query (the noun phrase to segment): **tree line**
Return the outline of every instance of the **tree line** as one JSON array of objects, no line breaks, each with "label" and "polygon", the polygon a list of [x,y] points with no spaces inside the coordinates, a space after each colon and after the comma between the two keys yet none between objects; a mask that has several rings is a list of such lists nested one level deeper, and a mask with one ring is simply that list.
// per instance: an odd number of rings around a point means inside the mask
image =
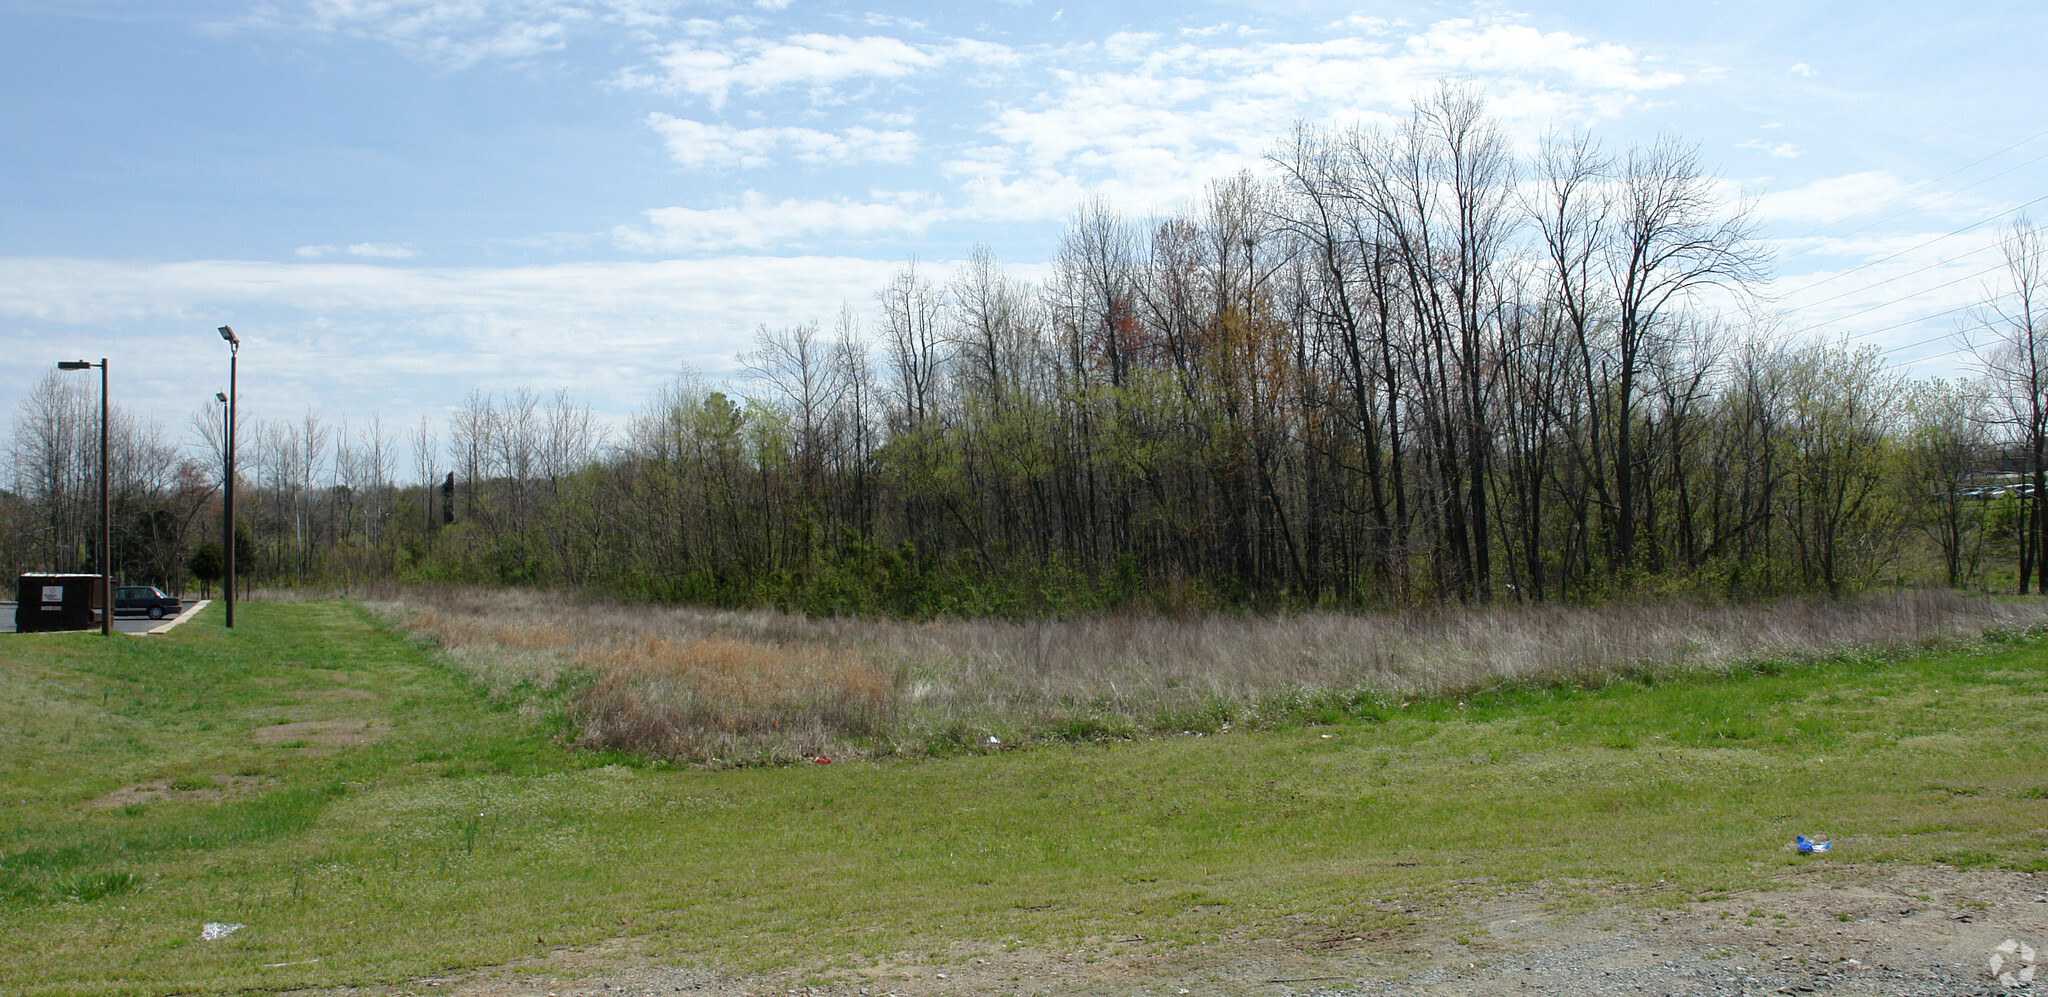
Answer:
[{"label": "tree line", "polygon": [[[1745,597],[1843,592],[1899,579],[1978,585],[2012,564],[2020,592],[2048,582],[2048,343],[2039,342],[2043,244],[2025,221],[2007,234],[2004,284],[1971,319],[1977,378],[1913,381],[1847,341],[1793,342],[1751,295],[1770,264],[1748,218],[1688,146],[1672,138],[1611,153],[1588,135],[1555,135],[1519,158],[1473,93],[1445,85],[1391,128],[1297,129],[1262,172],[1221,178],[1180,215],[1137,221],[1096,200],[1075,211],[1042,285],[1014,280],[985,248],[946,274],[908,262],[865,310],[847,306],[831,323],[758,330],[736,387],[680,375],[624,427],[606,427],[567,394],[473,392],[438,428],[328,425],[315,415],[242,427],[248,577],[282,584],[388,578],[584,586],[664,600],[910,614],[1571,600],[1665,591]],[[6,556],[20,567],[89,566],[97,484],[85,390],[53,373],[16,416]],[[179,451],[158,428],[115,419],[116,564],[129,579],[179,581],[218,518],[219,410],[193,418],[212,451]]]}]

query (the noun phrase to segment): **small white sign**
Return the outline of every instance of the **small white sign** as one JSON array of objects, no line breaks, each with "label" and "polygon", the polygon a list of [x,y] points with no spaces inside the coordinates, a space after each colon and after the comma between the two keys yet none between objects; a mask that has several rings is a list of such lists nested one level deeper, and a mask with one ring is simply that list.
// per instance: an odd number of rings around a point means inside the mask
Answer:
[{"label": "small white sign", "polygon": [[63,585],[44,585],[42,591],[42,601],[46,602],[59,603],[63,602]]}]

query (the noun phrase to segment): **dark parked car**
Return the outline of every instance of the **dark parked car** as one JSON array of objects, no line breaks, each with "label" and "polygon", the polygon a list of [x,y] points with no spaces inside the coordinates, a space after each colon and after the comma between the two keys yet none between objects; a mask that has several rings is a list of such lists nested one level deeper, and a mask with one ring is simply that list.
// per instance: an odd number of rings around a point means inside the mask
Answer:
[{"label": "dark parked car", "polygon": [[143,614],[152,619],[161,619],[168,615],[175,616],[181,611],[181,602],[177,597],[171,596],[154,586],[123,586],[116,589],[114,608],[116,615]]}]

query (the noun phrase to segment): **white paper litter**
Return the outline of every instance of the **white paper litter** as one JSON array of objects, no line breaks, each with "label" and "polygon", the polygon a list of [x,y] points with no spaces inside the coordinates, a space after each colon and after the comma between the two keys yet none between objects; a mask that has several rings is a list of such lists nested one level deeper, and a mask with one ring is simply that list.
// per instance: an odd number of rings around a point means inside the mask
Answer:
[{"label": "white paper litter", "polygon": [[200,940],[211,941],[223,939],[246,925],[236,923],[226,923],[210,922],[203,925],[200,935]]}]

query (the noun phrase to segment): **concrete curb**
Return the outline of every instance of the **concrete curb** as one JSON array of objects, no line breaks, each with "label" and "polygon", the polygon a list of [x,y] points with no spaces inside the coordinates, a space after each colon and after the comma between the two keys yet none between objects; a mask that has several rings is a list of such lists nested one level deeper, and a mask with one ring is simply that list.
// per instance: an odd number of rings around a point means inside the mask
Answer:
[{"label": "concrete curb", "polygon": [[199,600],[170,620],[141,634],[132,634],[132,636],[141,636],[163,634],[188,621],[210,604],[212,600]]}]

